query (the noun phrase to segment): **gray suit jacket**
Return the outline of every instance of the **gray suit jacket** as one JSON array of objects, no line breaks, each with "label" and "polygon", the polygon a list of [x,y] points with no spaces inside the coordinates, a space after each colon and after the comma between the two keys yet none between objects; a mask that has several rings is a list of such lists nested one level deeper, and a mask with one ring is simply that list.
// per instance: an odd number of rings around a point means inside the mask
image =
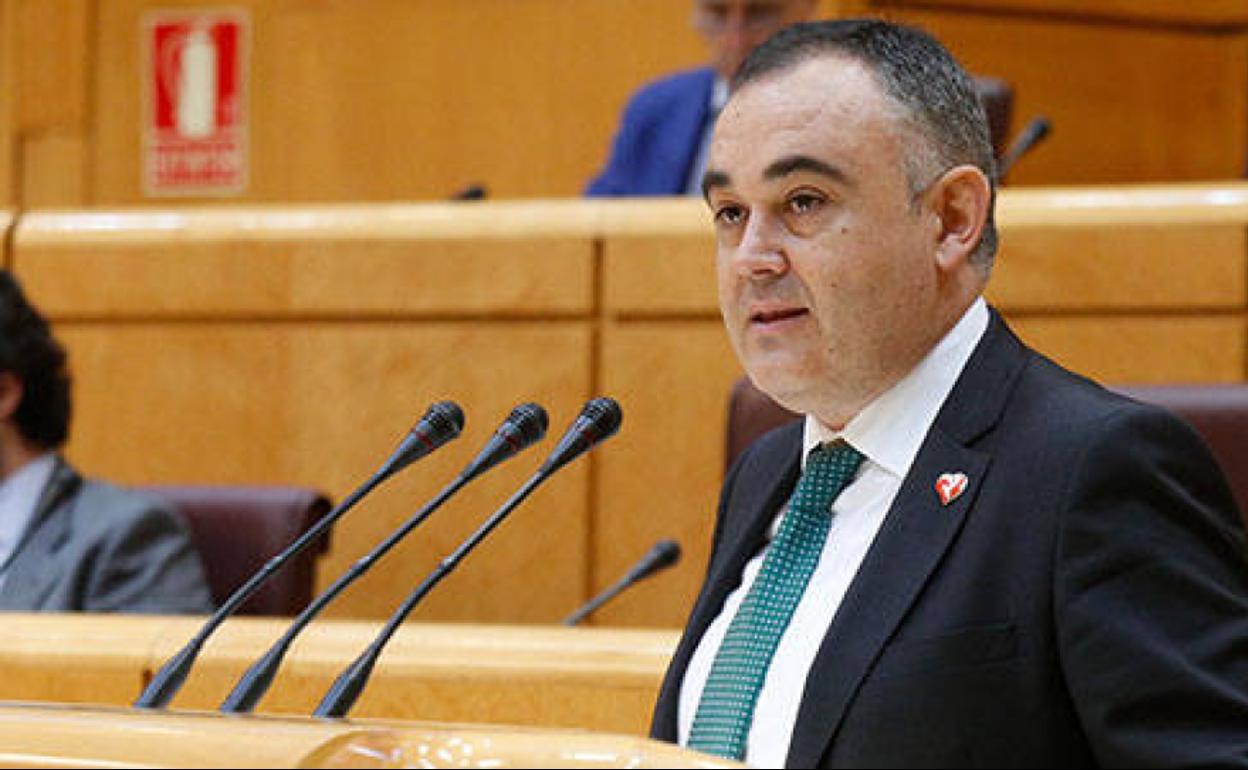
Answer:
[{"label": "gray suit jacket", "polygon": [[30,525],[16,549],[0,591],[0,611],[70,611],[198,614],[212,611],[212,602],[202,565],[185,523],[170,507],[148,496],[101,482],[85,480],[59,457],[57,466],[42,493]]}]

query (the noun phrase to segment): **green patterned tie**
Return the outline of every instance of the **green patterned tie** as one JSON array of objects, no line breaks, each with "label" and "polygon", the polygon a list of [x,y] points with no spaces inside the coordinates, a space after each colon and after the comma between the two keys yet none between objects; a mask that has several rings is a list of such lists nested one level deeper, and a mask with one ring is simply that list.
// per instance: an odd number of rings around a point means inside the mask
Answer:
[{"label": "green patterned tie", "polygon": [[812,450],[775,537],[767,551],[759,573],[731,622],[711,667],[693,723],[687,747],[731,759],[742,759],[757,697],[776,648],[820,558],[831,522],[831,504],[852,478],[864,457],[842,440],[834,444]]}]

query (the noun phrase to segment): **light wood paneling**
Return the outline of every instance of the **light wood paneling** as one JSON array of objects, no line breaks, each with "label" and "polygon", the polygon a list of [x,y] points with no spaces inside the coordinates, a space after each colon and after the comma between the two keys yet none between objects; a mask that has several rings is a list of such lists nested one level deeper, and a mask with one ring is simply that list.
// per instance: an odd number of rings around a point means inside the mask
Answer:
[{"label": "light wood paneling", "polygon": [[351,206],[298,209],[277,207],[140,211],[86,211],[34,213],[22,219],[22,272],[30,290],[50,314],[101,317],[332,315],[469,315],[500,312],[535,315],[588,313],[592,302],[593,206],[562,217],[569,205],[499,204],[489,206],[452,204]]},{"label": "light wood paneling", "polygon": [[1026,342],[1068,368],[1107,384],[1210,382],[1236,382],[1244,380],[1248,367],[1245,357],[1248,346],[1245,316],[1242,312],[1226,316],[1130,316],[1010,317],[1011,323]]},{"label": "light wood paneling", "polygon": [[607,324],[602,338],[602,382],[604,391],[617,395],[634,428],[620,439],[615,452],[600,458],[594,509],[594,576],[596,592],[617,580],[657,539],[672,538],[683,544],[681,562],[663,577],[639,586],[601,611],[599,620],[612,625],[679,626],[687,615],[704,574],[724,460],[723,430],[729,387],[741,371],[718,320]]},{"label": "light wood paneling", "polygon": [[0,207],[16,206],[18,182],[16,165],[18,112],[16,102],[18,54],[17,4],[19,0],[0,0]]},{"label": "light wood paneling", "polygon": [[998,257],[988,298],[1006,312],[1042,311],[1053,308],[1058,297],[1062,310],[1175,308],[1187,311],[1242,308],[1248,293],[1248,247],[1243,224],[1145,225],[1139,226],[1010,227],[1004,245]]},{"label": "light wood paneling", "polygon": [[1013,85],[1016,130],[1034,116],[1044,114],[1052,120],[1053,133],[1009,174],[1011,184],[1069,184],[1227,179],[1243,176],[1248,158],[1248,24],[1242,4],[1212,3],[1096,3],[1015,1],[937,3],[881,0],[870,3],[872,9],[931,31],[973,72],[1001,77]]},{"label": "light wood paneling", "polygon": [[176,767],[195,768],[363,768],[467,766],[498,768],[740,768],[745,765],[643,737],[575,730],[519,728],[465,724],[435,724],[389,720],[324,720],[301,717],[276,718],[180,712],[170,713],[111,708],[82,708],[14,703],[0,705],[0,739],[7,750],[0,757],[0,766],[31,768],[97,767],[120,768]]},{"label": "light wood paneling", "polygon": [[[650,714],[676,638],[675,631],[567,629],[558,626],[437,624],[408,623],[396,633],[379,660],[370,683],[351,713],[358,718],[392,718],[519,725],[573,727],[642,735],[647,734]],[[379,623],[327,621],[314,624],[296,642],[269,694],[258,704],[261,714],[310,714],[340,672],[377,636]],[[225,625],[175,701],[178,708],[209,709],[218,707],[244,671],[284,629],[280,623],[246,618]],[[197,629],[196,623],[186,622],[161,634],[153,648],[153,669],[176,652]]]},{"label": "light wood paneling", "polygon": [[1248,10],[1240,0],[1129,0],[1004,0],[874,0],[875,4],[882,6],[892,5],[943,8],[954,8],[987,12],[1009,11],[1034,15],[1069,16],[1086,19],[1101,19],[1122,22],[1151,22],[1205,28],[1203,29],[1248,26]]},{"label": "light wood paneling", "polygon": [[24,206],[62,205],[87,202],[87,138],[78,130],[48,129],[25,133],[19,147],[21,175],[20,200]]},{"label": "light wood paneling", "polygon": [[[678,636],[673,630],[563,628],[559,626],[444,624],[411,622],[399,629],[380,657],[367,688],[352,711],[352,717],[566,727],[645,735],[660,682]],[[89,704],[129,705],[139,695],[147,679],[187,642],[201,626],[203,618],[46,613],[7,615],[8,629],[0,642],[0,663],[8,673],[0,695],[7,699]],[[268,694],[257,706],[260,714],[310,714],[339,672],[375,638],[381,623],[326,619],[310,625],[294,644]],[[169,706],[174,709],[217,709],[245,669],[285,630],[286,620],[244,617],[227,620],[204,646],[188,678]]]},{"label": "light wood paneling", "polygon": [[[250,186],[236,201],[367,201],[446,198],[470,183],[483,183],[495,198],[577,195],[603,162],[628,96],[646,81],[705,60],[704,44],[690,27],[688,0],[476,0],[451,4],[440,0],[241,0],[229,6],[249,13],[252,22],[247,106]],[[975,71],[1003,77],[1015,86],[1015,128],[1040,112],[1053,118],[1054,134],[1011,174],[1011,184],[1135,182],[1240,177],[1248,162],[1248,22],[1241,2],[1020,0],[823,0],[822,16],[882,11],[932,29]],[[146,12],[206,7],[198,0],[8,0],[4,76],[10,85],[0,103],[0,148],[0,182],[11,190],[1,204],[111,206],[153,202],[141,193],[141,20]]]},{"label": "light wood paneling", "polygon": [[90,101],[90,71],[95,53],[92,41],[93,3],[80,0],[14,0],[15,56],[12,93],[16,103],[12,143],[3,145],[19,162],[13,178],[15,202],[27,206],[54,205],[85,205],[88,201],[89,158],[93,117]]},{"label": "light wood paneling", "polygon": [[[448,3],[443,0],[339,0],[298,4],[281,0],[246,0],[232,5],[249,10],[254,28],[251,79],[251,186],[245,200],[333,200],[442,199],[472,182],[483,183],[493,196],[576,195],[603,160],[620,110],[630,92],[644,81],[670,70],[699,63],[705,52],[688,22],[689,4],[670,0],[635,0],[586,3],[579,0],[478,0]],[[100,4],[96,44],[99,50],[95,84],[98,94],[95,201],[115,204],[141,201],[136,126],[140,125],[138,20],[147,9],[203,6],[196,0],[108,0]]]},{"label": "light wood paneling", "polygon": [[[302,323],[59,323],[56,330],[69,349],[76,379],[76,410],[69,457],[89,472],[125,482],[286,482],[316,486],[339,501],[378,467],[430,402],[451,397],[463,406],[469,421],[462,439],[390,481],[335,526],[330,554],[319,563],[319,585],[326,585],[421,506],[467,462],[512,407],[530,399],[548,407],[555,436],[569,423],[590,391],[589,330],[577,323]],[[554,621],[585,600],[588,478],[583,462],[567,467],[540,489],[421,606],[419,616],[451,620]],[[534,471],[538,458],[521,456],[474,483],[375,567],[332,611],[354,617],[383,617]],[[522,578],[524,590],[495,591]],[[549,452],[539,444],[529,454]],[[564,557],[548,558],[554,548]]]}]

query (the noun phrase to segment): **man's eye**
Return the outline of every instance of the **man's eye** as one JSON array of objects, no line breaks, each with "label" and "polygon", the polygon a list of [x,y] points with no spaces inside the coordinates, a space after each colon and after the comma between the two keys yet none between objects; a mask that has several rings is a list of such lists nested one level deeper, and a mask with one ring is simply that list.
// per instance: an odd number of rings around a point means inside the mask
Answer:
[{"label": "man's eye", "polygon": [[740,222],[744,215],[742,208],[738,206],[730,205],[725,205],[716,209],[714,213],[714,221],[718,224],[734,225]]},{"label": "man's eye", "polygon": [[792,211],[796,213],[808,213],[818,208],[822,201],[821,197],[811,194],[797,194],[789,198],[789,206]]}]

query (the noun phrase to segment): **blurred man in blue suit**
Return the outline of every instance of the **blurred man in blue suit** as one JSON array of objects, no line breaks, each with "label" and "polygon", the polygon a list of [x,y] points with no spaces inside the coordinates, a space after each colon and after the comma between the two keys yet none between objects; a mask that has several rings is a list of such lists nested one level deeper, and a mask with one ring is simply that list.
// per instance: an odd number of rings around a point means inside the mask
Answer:
[{"label": "blurred man in blue suit", "polygon": [[668,195],[701,194],[700,184],[711,127],[728,94],[727,82],[753,48],[784,26],[812,17],[816,0],[694,0],[693,25],[709,46],[711,60],[708,66],[679,72],[646,85],[636,93],[625,108],[606,167],[586,187],[587,196]]}]

